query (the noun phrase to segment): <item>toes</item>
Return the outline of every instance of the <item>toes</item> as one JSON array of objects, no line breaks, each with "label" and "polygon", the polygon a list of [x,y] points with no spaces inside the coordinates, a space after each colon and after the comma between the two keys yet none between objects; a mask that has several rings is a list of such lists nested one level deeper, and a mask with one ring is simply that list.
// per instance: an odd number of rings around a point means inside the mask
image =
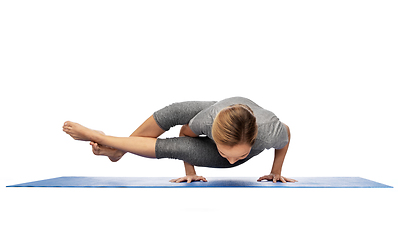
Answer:
[{"label": "toes", "polygon": [[66,121],[63,126],[63,128],[67,128],[72,129],[72,128],[78,126],[76,125],[80,125],[78,124],[70,121]]},{"label": "toes", "polygon": [[100,155],[100,148],[98,144],[96,143],[95,142],[92,146],[93,153],[96,155]]},{"label": "toes", "polygon": [[70,121],[66,121],[63,126],[63,131],[68,133],[72,128],[71,123]]}]

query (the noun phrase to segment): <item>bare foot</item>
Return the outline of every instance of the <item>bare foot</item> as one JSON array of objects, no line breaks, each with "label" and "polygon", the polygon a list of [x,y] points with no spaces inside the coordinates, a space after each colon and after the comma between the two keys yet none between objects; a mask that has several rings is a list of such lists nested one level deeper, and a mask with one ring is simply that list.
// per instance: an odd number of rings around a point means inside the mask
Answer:
[{"label": "bare foot", "polygon": [[73,139],[77,140],[86,141],[91,141],[94,134],[98,134],[98,131],[95,131],[85,127],[77,123],[76,123],[68,121],[66,122],[65,122],[63,127],[63,131],[70,135]]},{"label": "bare foot", "polygon": [[63,131],[70,135],[73,139],[77,140],[86,141],[91,141],[90,144],[92,147],[93,153],[96,155],[101,155],[108,156],[111,161],[115,162],[121,159],[121,158],[125,153],[119,150],[106,146],[101,145],[92,141],[93,139],[93,135],[97,134],[105,135],[104,132],[87,128],[77,123],[76,123],[69,121],[65,122],[63,127]]},{"label": "bare foot", "polygon": [[92,145],[92,150],[95,155],[97,155],[108,156],[108,157],[112,162],[116,162],[122,158],[124,154],[124,152],[110,147],[104,146],[94,142],[90,142],[91,147]]}]

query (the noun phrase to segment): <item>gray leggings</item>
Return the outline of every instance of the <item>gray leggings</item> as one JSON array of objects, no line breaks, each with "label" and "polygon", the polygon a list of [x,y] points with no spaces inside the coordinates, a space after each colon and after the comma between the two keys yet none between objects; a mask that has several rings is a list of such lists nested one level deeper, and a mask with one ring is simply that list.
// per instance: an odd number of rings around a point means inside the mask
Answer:
[{"label": "gray leggings", "polygon": [[[177,159],[182,160],[192,165],[197,166],[217,168],[228,168],[237,166],[247,161],[254,156],[259,154],[260,152],[253,150],[250,153],[245,159],[240,160],[234,164],[230,164],[229,161],[221,156],[218,151],[216,145],[213,140],[207,137],[199,137],[195,138],[189,137],[175,137],[177,138],[157,139],[155,151],[157,159],[166,158]],[[188,124],[191,119],[202,110],[207,108],[217,102],[183,102],[172,104],[158,111],[153,114],[155,120],[162,129],[166,131],[172,127],[178,125],[183,125]]]}]

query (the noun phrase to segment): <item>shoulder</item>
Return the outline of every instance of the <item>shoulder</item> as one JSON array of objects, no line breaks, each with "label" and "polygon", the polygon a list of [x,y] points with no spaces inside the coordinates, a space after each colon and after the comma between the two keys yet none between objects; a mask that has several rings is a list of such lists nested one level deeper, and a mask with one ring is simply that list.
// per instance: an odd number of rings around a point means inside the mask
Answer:
[{"label": "shoulder", "polygon": [[245,97],[237,96],[233,97],[227,98],[218,102],[219,103],[230,103],[230,105],[235,104],[253,104],[255,103],[251,100]]},{"label": "shoulder", "polygon": [[289,127],[285,124],[278,120],[279,121],[275,121],[260,125],[258,131],[258,136],[256,140],[256,142],[258,138],[260,144],[262,145],[266,148],[268,149],[273,148],[279,149],[286,145],[290,138],[290,131]]}]

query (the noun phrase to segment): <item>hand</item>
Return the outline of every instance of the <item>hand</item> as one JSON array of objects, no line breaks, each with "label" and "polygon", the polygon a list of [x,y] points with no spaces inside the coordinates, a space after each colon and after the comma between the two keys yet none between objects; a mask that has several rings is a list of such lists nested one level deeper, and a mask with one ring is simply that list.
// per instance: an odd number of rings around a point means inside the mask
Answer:
[{"label": "hand", "polygon": [[187,175],[187,176],[176,179],[169,180],[171,181],[169,182],[174,182],[178,183],[183,182],[191,183],[193,181],[198,181],[202,180],[203,182],[207,182],[206,178],[202,177],[204,176],[191,175]]},{"label": "hand", "polygon": [[269,181],[273,181],[273,183],[277,183],[275,182],[280,181],[284,183],[289,182],[296,182],[298,181],[293,179],[287,178],[286,178],[282,176],[279,174],[275,174],[271,173],[271,174],[260,177],[257,181],[267,180]]}]

